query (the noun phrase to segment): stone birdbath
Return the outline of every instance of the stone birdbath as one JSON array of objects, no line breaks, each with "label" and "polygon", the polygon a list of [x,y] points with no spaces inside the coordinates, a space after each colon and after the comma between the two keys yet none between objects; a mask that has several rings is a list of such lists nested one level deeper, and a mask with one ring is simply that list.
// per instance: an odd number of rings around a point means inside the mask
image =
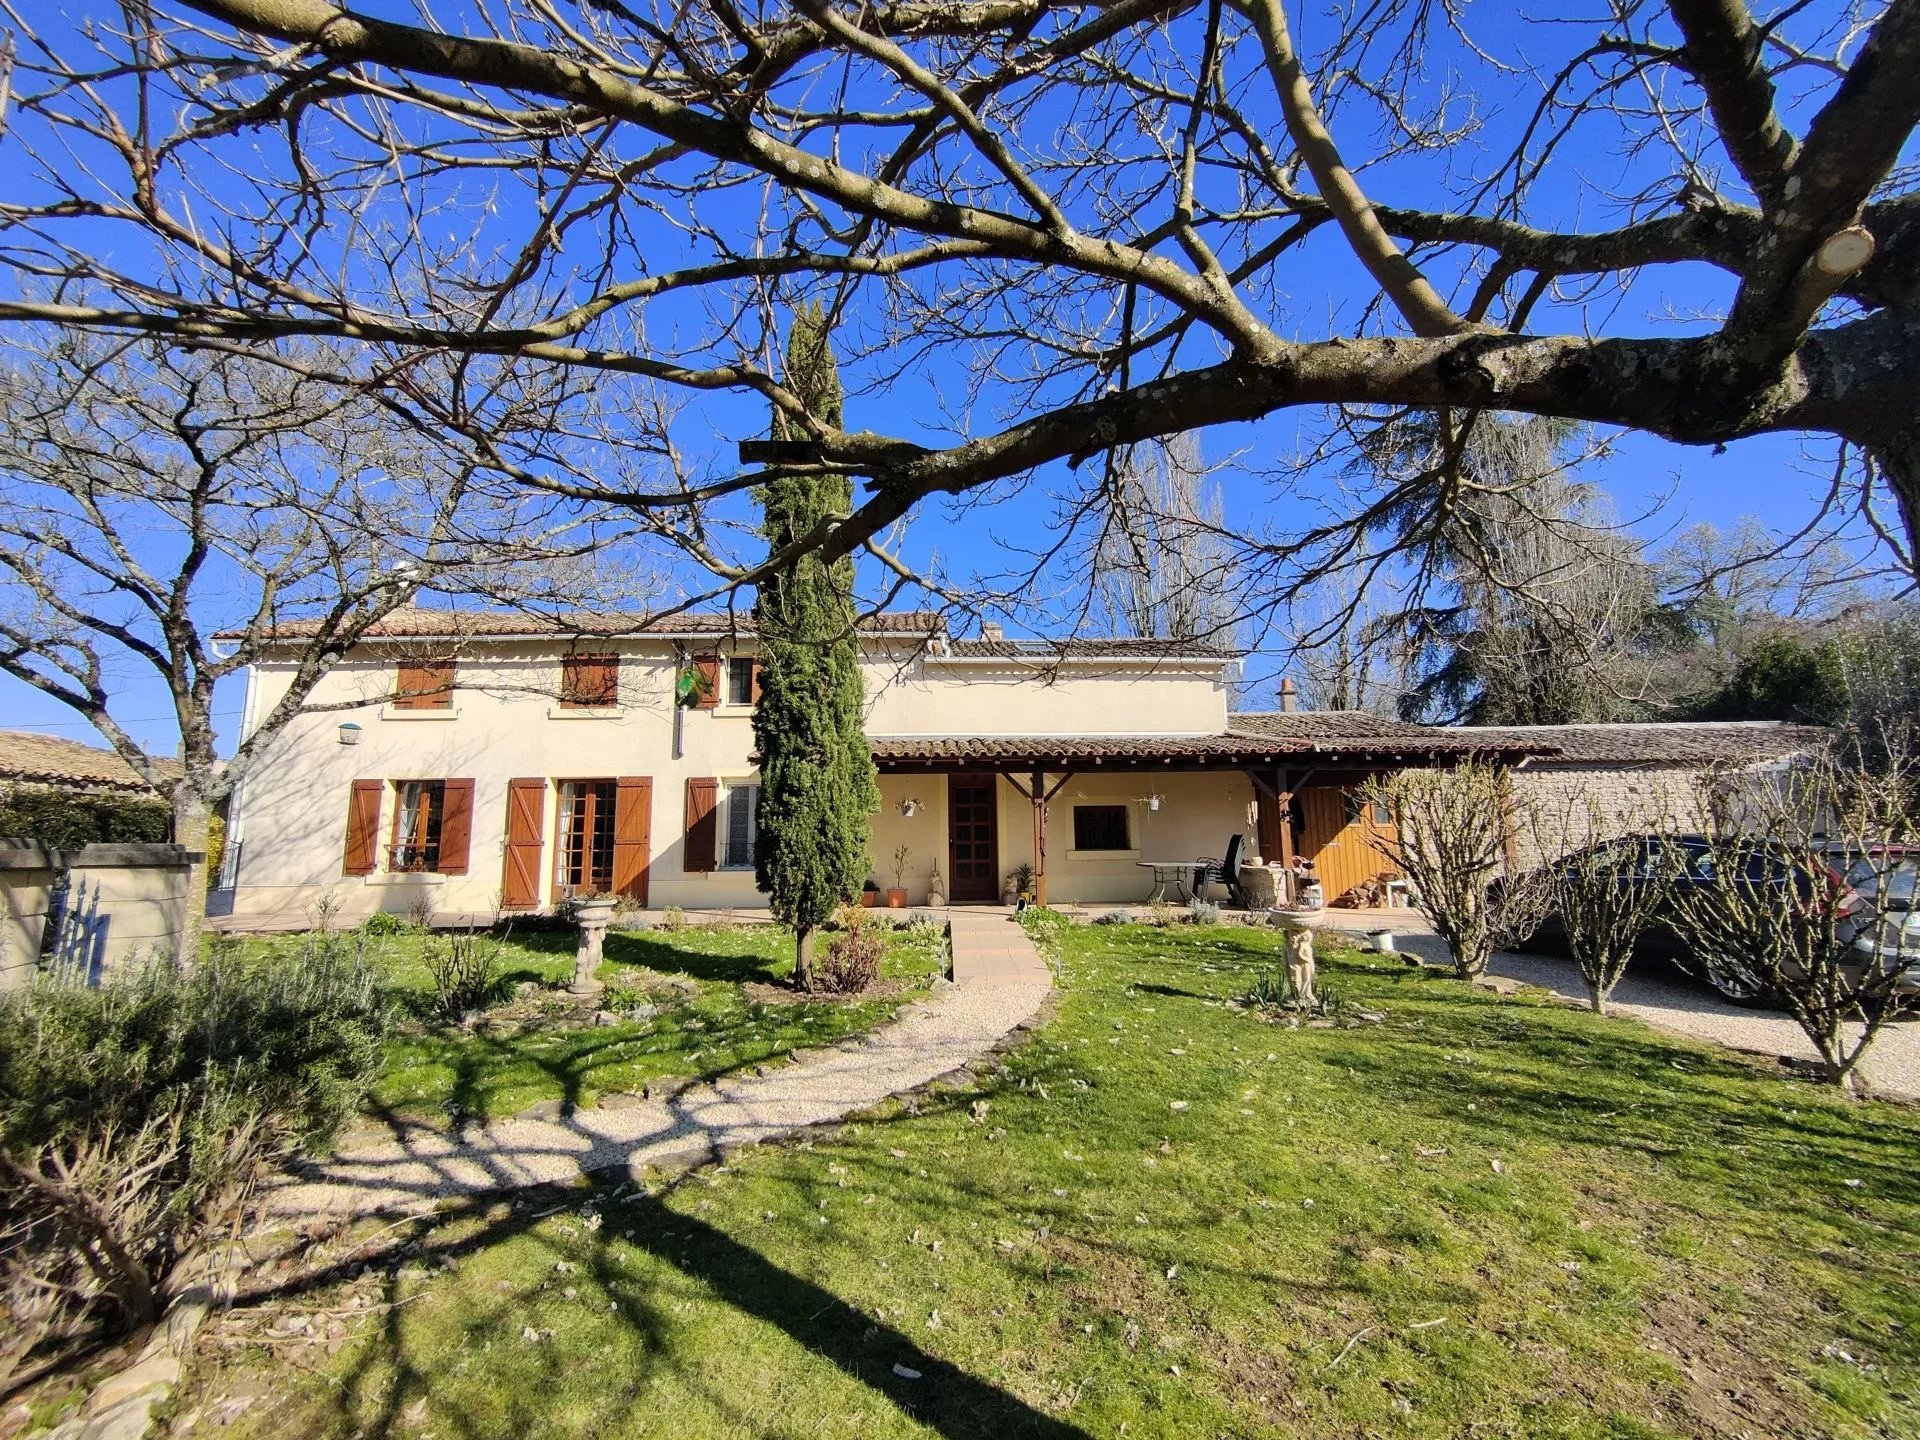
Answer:
[{"label": "stone birdbath", "polygon": [[602,959],[604,940],[615,910],[615,902],[610,898],[595,897],[576,901],[573,907],[573,915],[580,928],[574,976],[568,988],[571,994],[585,998],[596,997],[603,992],[604,986],[595,976]]}]

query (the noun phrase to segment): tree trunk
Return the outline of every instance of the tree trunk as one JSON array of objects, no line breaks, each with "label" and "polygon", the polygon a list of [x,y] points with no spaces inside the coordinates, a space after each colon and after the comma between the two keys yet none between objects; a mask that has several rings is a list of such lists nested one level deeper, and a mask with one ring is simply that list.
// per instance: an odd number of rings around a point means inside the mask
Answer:
[{"label": "tree trunk", "polygon": [[1597,983],[1589,981],[1590,1007],[1593,1013],[1603,1015],[1607,1014],[1608,996],[1607,989]]},{"label": "tree trunk", "polygon": [[187,793],[184,788],[175,791],[172,801],[173,839],[193,856],[186,876],[186,888],[179,927],[174,940],[175,954],[181,964],[189,967],[197,963],[205,917],[208,880],[207,852],[212,808],[197,794]]},{"label": "tree trunk", "polygon": [[813,968],[814,932],[811,927],[796,927],[796,950],[795,983],[797,988],[810,993],[813,989]]}]

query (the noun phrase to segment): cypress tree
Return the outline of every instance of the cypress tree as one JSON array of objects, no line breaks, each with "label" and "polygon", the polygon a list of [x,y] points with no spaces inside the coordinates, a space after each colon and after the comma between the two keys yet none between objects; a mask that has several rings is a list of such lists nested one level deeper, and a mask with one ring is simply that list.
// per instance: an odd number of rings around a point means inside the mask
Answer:
[{"label": "cypress tree", "polygon": [[[762,655],[761,695],[753,719],[762,779],[755,851],[757,883],[770,897],[771,910],[796,933],[796,983],[811,989],[813,934],[838,905],[854,899],[866,876],[870,816],[878,806],[877,779],[862,725],[863,690],[856,637],[852,558],[826,563],[815,552],[778,568],[761,582],[755,608]],[[770,478],[760,489],[764,536],[775,553],[808,534],[827,516],[849,513],[853,493],[850,478],[837,473]],[[843,400],[824,313],[816,304],[797,309],[788,336],[784,382],[825,424],[841,425]],[[797,430],[776,410],[772,438],[800,438]]]}]

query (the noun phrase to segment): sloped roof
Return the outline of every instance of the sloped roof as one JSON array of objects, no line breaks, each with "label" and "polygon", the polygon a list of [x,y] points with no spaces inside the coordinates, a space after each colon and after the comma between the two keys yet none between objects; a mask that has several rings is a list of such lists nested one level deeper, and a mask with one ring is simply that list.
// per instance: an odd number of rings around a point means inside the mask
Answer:
[{"label": "sloped roof", "polygon": [[[1489,750],[1508,756],[1552,753],[1555,747],[1545,742],[1520,743],[1461,738],[1460,732],[1388,721],[1370,732],[1364,724],[1278,724],[1269,728],[1238,724],[1246,716],[1230,716],[1227,732],[1213,735],[1001,736],[996,735],[869,737],[874,760],[883,765],[1037,764],[1042,765],[1113,762],[1128,764],[1155,762],[1196,765],[1268,763],[1285,757],[1321,759],[1344,757],[1363,762],[1400,761]],[[1303,721],[1310,711],[1274,717],[1285,722]],[[1338,716],[1341,712],[1318,712],[1320,720]]]},{"label": "sloped roof", "polygon": [[1229,660],[1241,653],[1207,640],[1138,638],[1117,638],[1069,638],[1024,640],[977,638],[954,639],[948,645],[949,654],[961,658],[998,658],[1042,661],[1055,658],[1196,658]]},{"label": "sloped roof", "polygon": [[1472,733],[1524,743],[1536,739],[1548,740],[1560,752],[1553,758],[1564,763],[1605,764],[1757,764],[1823,749],[1832,741],[1832,732],[1822,727],[1773,721],[1747,722],[1660,722],[1579,724],[1552,726],[1472,727]]},{"label": "sloped roof", "polygon": [[1115,736],[870,736],[869,745],[877,763],[1040,763],[1070,761],[1186,759],[1190,760],[1255,761],[1283,754],[1287,748],[1254,738],[1230,735],[1184,736],[1125,735]]},{"label": "sloped roof", "polygon": [[[147,782],[115,752],[74,740],[28,732],[8,730],[0,732],[0,781],[68,787],[121,790],[135,792],[151,790]],[[156,760],[156,770],[165,777],[178,773],[176,761]]]},{"label": "sloped roof", "polygon": [[1228,717],[1228,732],[1287,744],[1295,750],[1308,753],[1338,752],[1464,754],[1479,751],[1526,754],[1555,754],[1559,747],[1550,727],[1542,727],[1538,735],[1518,735],[1474,728],[1419,725],[1364,711],[1264,711],[1231,713]]},{"label": "sloped roof", "polygon": [[[368,639],[448,639],[516,637],[533,635],[613,637],[631,635],[708,637],[756,633],[756,624],[751,612],[691,612],[655,619],[636,612],[578,611],[552,613],[463,610],[411,606],[398,608],[366,631]],[[855,622],[858,632],[870,635],[929,635],[943,630],[943,618],[935,611],[898,611],[863,615]],[[322,622],[315,619],[283,621],[271,629],[268,639],[302,639],[319,634]],[[230,630],[216,637],[225,640],[243,639],[244,632]]]}]

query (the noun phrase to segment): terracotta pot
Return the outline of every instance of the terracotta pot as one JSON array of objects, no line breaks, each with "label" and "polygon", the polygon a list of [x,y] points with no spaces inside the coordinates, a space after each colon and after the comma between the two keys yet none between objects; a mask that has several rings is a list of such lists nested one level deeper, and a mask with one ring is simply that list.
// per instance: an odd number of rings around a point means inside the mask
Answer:
[{"label": "terracotta pot", "polygon": [[864,908],[875,908],[879,897],[877,890],[862,890],[859,904]]},{"label": "terracotta pot", "polygon": [[893,887],[887,891],[887,902],[889,908],[897,909],[906,908],[908,901],[908,892],[905,888]]}]

